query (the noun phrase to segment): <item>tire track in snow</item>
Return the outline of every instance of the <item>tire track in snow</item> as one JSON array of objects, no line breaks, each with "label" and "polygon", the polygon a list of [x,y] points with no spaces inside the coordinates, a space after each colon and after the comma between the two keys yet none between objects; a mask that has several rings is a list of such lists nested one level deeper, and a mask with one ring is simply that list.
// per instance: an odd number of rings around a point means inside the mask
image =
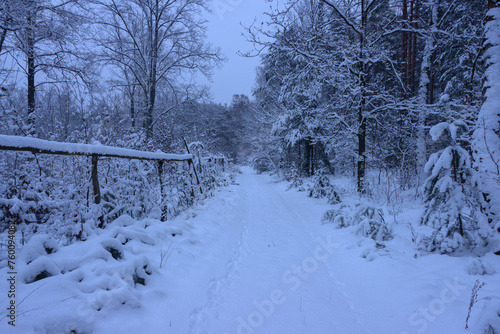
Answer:
[{"label": "tire track in snow", "polygon": [[[231,252],[233,255],[227,263],[223,275],[219,277],[215,277],[209,282],[208,289],[208,296],[204,305],[200,308],[195,309],[190,315],[191,325],[191,334],[208,334],[207,324],[210,319],[209,315],[212,314],[212,310],[223,303],[224,299],[224,291],[230,284],[231,279],[237,276],[239,266],[243,257],[249,254],[248,243],[248,234],[250,222],[249,223],[248,214],[247,195],[245,187],[240,187],[240,193],[244,204],[243,207],[243,214],[244,220],[238,219],[241,224],[236,224],[243,227],[238,242]],[[233,203],[227,203],[229,204],[234,207]]]},{"label": "tire track in snow", "polygon": [[[353,302],[353,298],[346,293],[344,287],[347,285],[343,283],[337,278],[336,272],[340,269],[334,266],[331,261],[326,261],[321,264],[325,267],[324,270],[325,274],[331,279],[332,287],[329,299],[334,301],[335,304],[339,305],[343,305],[342,309],[347,309],[353,312],[358,312]],[[297,208],[292,206],[290,202],[284,196],[280,191],[273,187],[271,187],[274,197],[278,199],[283,206],[287,209],[289,213],[296,217],[298,221],[299,221],[304,232],[308,234],[312,244],[317,244],[319,236],[314,233],[312,227],[307,225],[308,220],[304,218]],[[342,320],[336,320],[334,325],[338,328],[332,329],[334,333],[338,331],[342,328]],[[324,238],[323,234],[320,238]]]},{"label": "tire track in snow", "polygon": [[[219,312],[235,309],[235,296],[229,297],[232,289],[242,287],[239,276],[252,271],[248,268],[256,269],[255,263],[266,263],[265,258],[260,258],[267,255],[267,241],[280,240],[277,250],[274,254],[276,262],[299,266],[314,254],[314,250],[318,245],[318,237],[325,239],[325,235],[318,235],[311,224],[320,224],[315,218],[308,217],[308,203],[297,205],[301,199],[283,193],[264,178],[252,176],[244,173],[236,202],[228,203],[234,210],[234,224],[243,230],[238,234],[238,241],[231,251],[231,257],[227,262],[222,274],[210,280],[207,295],[203,305],[193,311],[190,316],[190,334],[212,334],[214,328],[228,322],[219,316],[228,316]],[[307,292],[313,292],[314,298],[327,299],[327,308],[333,310],[340,309],[357,313],[351,300],[342,289],[342,284],[335,276],[336,267],[327,261],[320,265],[311,277],[302,281],[299,291],[290,290],[290,286],[283,283],[283,276],[275,270],[271,270],[265,275],[272,274],[273,279],[268,279],[268,285],[259,286],[257,290],[271,291],[275,288],[281,289],[286,295],[288,305],[302,303],[302,297],[307,296]],[[343,319],[332,314],[330,325],[333,332],[341,332]],[[300,312],[296,314],[294,309],[292,318],[298,316],[306,320],[306,314],[313,319],[327,322],[327,318],[317,318],[314,312]],[[325,289],[322,295],[318,294],[315,285],[330,280],[331,291]],[[241,316],[246,319],[247,313],[239,311],[233,314],[230,310],[231,318]],[[289,309],[289,306],[280,306],[280,311]],[[288,271],[290,267],[284,266],[279,270]],[[248,290],[253,290],[254,286],[247,286]],[[268,212],[272,213],[271,217],[264,215]],[[225,212],[225,219],[231,219]],[[262,239],[262,233],[266,233],[265,239]],[[328,300],[329,293],[332,303]],[[254,258],[248,258],[251,253]],[[281,233],[286,232],[286,237]],[[291,317],[288,321],[294,321]]]}]

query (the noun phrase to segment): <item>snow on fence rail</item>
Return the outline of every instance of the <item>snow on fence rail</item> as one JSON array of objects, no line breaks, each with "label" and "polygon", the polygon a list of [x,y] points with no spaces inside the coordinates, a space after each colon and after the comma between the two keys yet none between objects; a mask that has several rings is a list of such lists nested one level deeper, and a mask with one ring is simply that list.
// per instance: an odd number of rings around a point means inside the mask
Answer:
[{"label": "snow on fence rail", "polygon": [[197,185],[200,185],[200,181],[194,167],[192,154],[186,154],[182,155],[176,154],[168,154],[160,151],[156,152],[150,152],[107,146],[71,143],[49,141],[35,138],[16,136],[0,135],[0,150],[32,152],[34,154],[41,154],[64,155],[87,156],[92,157],[92,179],[94,198],[94,202],[98,205],[101,201],[101,196],[98,178],[97,165],[99,157],[109,157],[129,159],[148,160],[158,161],[158,173],[162,199],[163,197],[163,162],[181,162],[185,161],[192,165],[196,176]]},{"label": "snow on fence rail", "polygon": [[97,156],[102,157],[109,157],[146,160],[167,161],[192,161],[193,157],[190,153],[182,155],[176,154],[169,154],[161,152],[148,152],[108,146],[59,142],[49,141],[35,138],[4,135],[0,135],[0,150],[25,151],[35,153],[61,155]]}]

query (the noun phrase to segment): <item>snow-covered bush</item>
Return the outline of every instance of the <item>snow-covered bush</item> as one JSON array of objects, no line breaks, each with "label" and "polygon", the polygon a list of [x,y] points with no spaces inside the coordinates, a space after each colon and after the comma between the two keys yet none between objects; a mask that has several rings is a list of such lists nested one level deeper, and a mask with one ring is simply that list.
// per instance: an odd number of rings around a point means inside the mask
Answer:
[{"label": "snow-covered bush", "polygon": [[[28,224],[39,221],[47,221],[53,208],[50,201],[50,194],[48,190],[53,183],[41,170],[37,170],[36,165],[40,166],[40,162],[24,155],[19,155],[12,153],[8,153],[3,156],[7,159],[2,166],[4,172],[8,172],[10,175],[4,178],[0,190],[3,196],[0,196],[0,217],[0,221],[9,224],[5,219],[13,220],[18,224],[23,223]],[[2,225],[0,227],[2,230],[7,227]]]},{"label": "snow-covered bush", "polygon": [[53,276],[60,274],[60,270],[54,262],[50,259],[44,256],[42,256],[34,261],[28,264],[28,265],[22,274],[24,282],[28,284],[47,278]]},{"label": "snow-covered bush", "polygon": [[[34,327],[34,333],[92,333],[93,319],[99,314],[113,312],[119,313],[123,310],[140,308],[143,302],[151,291],[153,278],[161,273],[158,269],[160,264],[156,256],[159,245],[163,242],[173,242],[173,238],[179,239],[183,233],[188,234],[189,229],[181,219],[166,225],[159,220],[147,219],[139,221],[123,215],[88,237],[85,242],[79,242],[68,245],[61,245],[47,234],[34,235],[17,253],[16,269],[19,273],[19,278],[16,282],[18,289],[26,292],[25,300],[36,305],[27,309],[42,314]],[[57,311],[47,315],[43,310],[42,302],[57,306]],[[73,310],[85,310],[85,312],[77,312]]]},{"label": "snow-covered bush", "polygon": [[228,178],[226,177],[225,172],[229,168],[227,164],[227,158],[223,157],[219,157],[209,156],[201,159],[201,164],[198,165],[201,169],[201,175],[203,183],[202,187],[205,192],[211,192],[216,188],[228,186],[229,184]]},{"label": "snow-covered bush", "polygon": [[274,164],[272,160],[267,156],[260,156],[255,158],[254,159],[252,165],[256,172],[259,174],[266,172],[272,171],[274,168]]},{"label": "snow-covered bush", "polygon": [[301,178],[298,171],[296,168],[292,168],[288,173],[288,175],[286,175],[286,179],[289,183],[288,190],[292,188],[299,188],[299,192],[300,191],[304,183],[304,181],[302,177]]},{"label": "snow-covered bush", "polygon": [[[175,162],[163,164],[162,183],[164,189],[160,189],[159,169],[157,162],[130,159],[100,159],[98,165],[98,175],[101,192],[101,204],[94,204],[92,184],[90,178],[92,165],[89,157],[37,155],[35,159],[31,154],[8,152],[0,157],[0,233],[5,236],[9,222],[14,221],[21,239],[19,244],[24,245],[36,233],[46,233],[53,236],[63,244],[69,244],[76,240],[86,240],[89,236],[94,234],[93,230],[102,228],[125,213],[135,219],[152,218],[162,220],[170,220],[195,202],[200,197],[209,196],[217,188],[228,184],[227,178],[230,171],[221,159],[202,158],[196,162],[202,184],[198,186],[191,166],[186,163]],[[130,146],[134,143],[122,143]]]},{"label": "snow-covered bush", "polygon": [[361,236],[368,237],[376,241],[385,241],[393,238],[392,229],[390,225],[385,221],[384,217],[383,210],[369,205],[358,205],[354,208],[343,205],[340,209],[333,209],[326,212],[323,217],[323,223],[333,223],[336,228],[343,228],[353,226],[355,233]]},{"label": "snow-covered bush", "polygon": [[479,211],[478,194],[473,182],[474,171],[470,166],[469,153],[458,144],[457,137],[458,130],[467,131],[467,126],[462,121],[456,121],[449,123],[441,123],[431,128],[430,133],[434,142],[446,132],[450,145],[436,153],[432,154],[424,169],[431,174],[424,183],[425,211],[421,221],[422,224],[431,227],[431,233],[423,233],[417,242],[420,249],[432,252],[449,253],[466,249],[471,250],[486,245],[488,237],[491,232],[486,219]]},{"label": "snow-covered bush", "polygon": [[496,272],[492,265],[488,263],[483,261],[479,258],[474,258],[476,259],[471,259],[468,263],[465,269],[468,274],[471,275],[492,275],[496,273]]},{"label": "snow-covered bush", "polygon": [[371,245],[364,248],[360,254],[362,258],[364,258],[369,261],[372,261],[382,256],[388,256],[389,254],[388,250],[387,250],[383,244],[376,242],[375,241],[374,245]]},{"label": "snow-covered bush", "polygon": [[57,239],[66,242],[73,238],[72,232],[74,224],[80,224],[88,217],[87,213],[93,209],[89,202],[88,182],[89,168],[83,168],[82,162],[87,164],[87,159],[83,157],[65,157],[57,158],[42,155],[35,158],[29,154],[8,152],[0,157],[0,205],[0,232],[3,232],[10,221],[14,221],[21,236],[21,245],[28,241],[31,236],[38,233],[49,233]]},{"label": "snow-covered bush", "polygon": [[351,208],[348,206],[343,204],[339,209],[331,209],[325,212],[322,218],[323,224],[332,223],[337,228],[345,228],[351,226],[352,219],[351,214]]},{"label": "snow-covered bush", "polygon": [[115,260],[120,260],[124,258],[124,252],[122,243],[118,240],[114,238],[110,238],[105,240],[101,242],[102,246],[108,251]]},{"label": "snow-covered bush", "polygon": [[40,257],[46,255],[56,253],[59,249],[59,244],[55,240],[51,238],[46,234],[41,233],[32,237],[29,242],[24,248],[24,261],[28,264],[34,261]]},{"label": "snow-covered bush", "polygon": [[384,241],[389,240],[393,238],[392,232],[392,228],[386,223],[382,209],[368,206],[361,205],[355,212],[353,216],[353,221],[356,222],[356,234],[363,236],[368,237],[377,241]]},{"label": "snow-covered bush", "polygon": [[312,181],[308,188],[308,196],[315,198],[327,198],[329,204],[337,204],[341,202],[340,196],[333,185],[332,185],[328,176],[321,172],[318,172],[314,177],[313,175]]},{"label": "snow-covered bush", "polygon": [[101,201],[102,199],[102,207],[104,212],[103,216],[103,220],[107,223],[115,220],[125,212],[126,208],[123,204],[119,204],[117,196],[114,193],[112,189],[108,188],[103,190],[102,195]]}]

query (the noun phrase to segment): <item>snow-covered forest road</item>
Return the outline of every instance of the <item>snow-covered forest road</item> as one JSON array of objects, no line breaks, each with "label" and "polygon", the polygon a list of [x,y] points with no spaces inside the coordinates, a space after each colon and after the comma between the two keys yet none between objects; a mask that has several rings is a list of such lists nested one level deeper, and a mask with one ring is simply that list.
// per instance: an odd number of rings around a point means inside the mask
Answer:
[{"label": "snow-covered forest road", "polygon": [[272,182],[269,176],[255,174],[251,169],[244,169],[244,173],[237,179],[238,184],[221,191],[217,197],[207,201],[204,208],[199,208],[190,214],[189,225],[193,227],[190,248],[180,245],[165,265],[165,276],[150,284],[156,288],[143,301],[144,307],[138,315],[137,310],[130,310],[128,316],[121,312],[96,323],[95,333],[119,332],[124,333],[318,333],[465,333],[464,326],[470,292],[469,281],[464,285],[462,259],[450,259],[446,262],[436,262],[434,256],[428,256],[418,261],[413,259],[413,255],[395,254],[384,256],[385,250],[379,251],[369,239],[361,240],[344,230],[335,230],[329,225],[321,225],[321,216],[329,206],[296,191],[285,191],[285,184]]},{"label": "snow-covered forest road", "polygon": [[[466,256],[456,257],[434,254],[417,256],[408,227],[404,223],[394,224],[395,238],[382,245],[369,238],[358,236],[349,228],[335,229],[333,225],[321,223],[324,212],[332,207],[323,199],[314,199],[295,189],[287,191],[285,182],[276,182],[268,175],[259,175],[245,167],[232,184],[168,222],[146,219],[140,222],[124,215],[83,242],[77,242],[46,255],[42,246],[44,236],[36,236],[22,250],[19,257],[19,277],[16,328],[7,325],[5,311],[0,312],[0,333],[72,333],[87,334],[94,333],[261,334],[336,334],[481,333],[486,320],[494,316],[495,309],[480,301],[473,308],[467,332],[465,325],[472,287],[477,279],[488,284],[479,293],[479,298],[496,297],[500,284],[500,268],[495,254],[488,254],[480,259]],[[409,209],[399,214],[398,221],[406,222],[419,216]],[[33,277],[43,270],[51,277],[33,281]],[[7,280],[0,282],[0,291],[7,291]],[[346,198],[344,202],[351,205],[360,198]],[[388,222],[394,218],[385,215]]]},{"label": "snow-covered forest road", "polygon": [[135,334],[139,333],[208,334],[500,334],[500,0],[0,0],[0,334]]},{"label": "snow-covered forest road", "polygon": [[[337,246],[320,229],[320,217],[327,207],[294,192],[284,192],[281,185],[271,183],[269,177],[254,174],[250,169],[244,169],[244,174],[237,179],[238,185],[225,190],[191,221],[192,226],[205,226],[207,232],[197,255],[184,263],[184,268],[176,268],[180,273],[170,277],[165,298],[151,301],[152,305],[144,321],[136,324],[137,328],[129,332],[144,331],[145,326],[152,326],[148,332],[157,332],[163,327],[167,333],[301,333],[342,332],[342,313],[351,312],[351,306],[340,292],[340,283],[335,280],[335,270],[328,261]],[[119,316],[124,331],[131,330],[130,324],[124,324]],[[120,325],[108,323],[109,329]],[[311,225],[316,226],[316,231],[311,230]]]}]

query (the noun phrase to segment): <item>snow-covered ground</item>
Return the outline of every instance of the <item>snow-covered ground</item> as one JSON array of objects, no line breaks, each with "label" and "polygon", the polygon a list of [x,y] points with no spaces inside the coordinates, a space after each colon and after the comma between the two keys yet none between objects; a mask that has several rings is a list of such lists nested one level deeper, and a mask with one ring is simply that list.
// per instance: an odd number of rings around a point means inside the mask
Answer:
[{"label": "snow-covered ground", "polygon": [[[406,209],[396,217],[399,224],[394,224],[395,238],[382,245],[352,233],[352,229],[335,229],[332,224],[321,224],[323,213],[333,207],[324,200],[308,198],[304,192],[286,191],[287,184],[273,182],[269,175],[256,175],[251,169],[244,169],[235,184],[220,190],[216,195],[168,222],[149,220],[139,222],[124,216],[87,241],[59,248],[46,236],[38,236],[18,253],[17,312],[16,327],[9,326],[6,317],[8,280],[0,280],[0,290],[6,293],[1,297],[0,333],[200,333],[220,334],[231,333],[305,333],[309,334],[336,333],[481,333],[488,320],[499,333],[500,260],[491,253],[483,257],[432,255],[417,256],[410,229],[402,222],[417,222],[422,208]],[[472,288],[477,279],[487,284],[479,292],[479,300],[473,307],[469,322],[469,330],[465,329]],[[51,277],[28,283],[44,270]],[[385,220],[393,224],[393,216],[386,214]],[[2,277],[6,277],[7,268],[1,268]]]}]

